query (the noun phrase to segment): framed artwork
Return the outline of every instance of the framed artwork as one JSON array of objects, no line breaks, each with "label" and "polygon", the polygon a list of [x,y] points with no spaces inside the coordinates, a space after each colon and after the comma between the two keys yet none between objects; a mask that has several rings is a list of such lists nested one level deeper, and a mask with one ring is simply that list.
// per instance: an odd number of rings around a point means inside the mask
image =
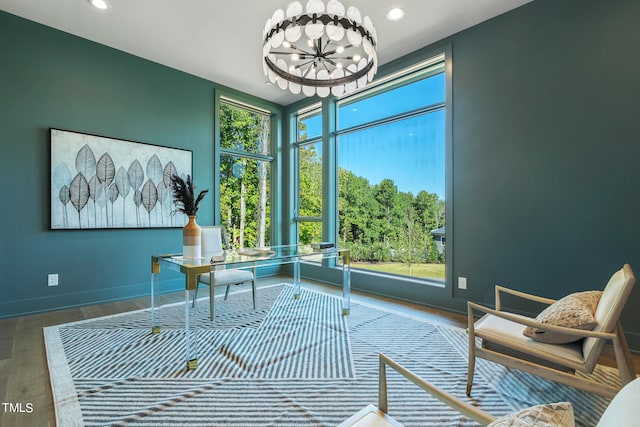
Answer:
[{"label": "framed artwork", "polygon": [[119,229],[184,227],[186,216],[175,211],[169,178],[175,173],[184,178],[192,173],[192,151],[172,148],[58,129],[50,128],[50,229]]}]

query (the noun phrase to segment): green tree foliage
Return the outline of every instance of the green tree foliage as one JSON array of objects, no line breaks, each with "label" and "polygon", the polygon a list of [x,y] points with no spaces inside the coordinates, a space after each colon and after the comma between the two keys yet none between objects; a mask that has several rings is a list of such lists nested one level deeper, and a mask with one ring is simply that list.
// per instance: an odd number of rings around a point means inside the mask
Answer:
[{"label": "green tree foliage", "polygon": [[408,264],[409,268],[409,275],[411,275],[411,269],[413,264],[423,262],[427,260],[427,247],[428,243],[425,231],[417,216],[415,209],[410,205],[405,208],[404,215],[404,223],[400,229],[401,233],[396,240],[395,245],[397,253],[396,258],[401,262]]},{"label": "green tree foliage", "polygon": [[[264,246],[269,240],[270,207],[268,194],[269,166],[267,162],[242,156],[223,155],[221,159],[220,172],[220,203],[222,222],[226,228],[229,242],[235,247]],[[261,154],[269,154],[269,143],[270,117],[231,104],[221,103],[220,124],[221,147],[242,152]]]},{"label": "green tree foliage", "polygon": [[[299,216],[306,217],[320,217],[322,214],[322,158],[320,153],[318,152],[321,148],[321,142],[300,147],[299,152]],[[322,241],[322,227],[320,222],[301,222],[298,234],[300,243],[307,243]]]},{"label": "green tree foliage", "polygon": [[410,193],[400,192],[392,179],[383,179],[380,183],[372,185],[367,179],[341,168],[338,172],[339,192],[338,204],[339,212],[339,229],[340,245],[351,249],[351,256],[354,261],[376,262],[393,261],[407,264],[411,271],[411,266],[417,263],[431,263],[444,262],[444,254],[440,254],[431,231],[444,225],[445,203],[436,194],[422,191],[415,197]]},{"label": "green tree foliage", "polygon": [[376,202],[374,191],[368,180],[343,169],[339,169],[339,190],[338,205],[340,222],[339,232],[343,242],[370,242],[379,241],[386,228],[381,220],[382,212],[380,205]]},{"label": "green tree foliage", "polygon": [[299,216],[317,217],[322,215],[322,157],[318,152],[315,144],[310,144],[299,148],[299,181],[300,203],[300,209]]}]

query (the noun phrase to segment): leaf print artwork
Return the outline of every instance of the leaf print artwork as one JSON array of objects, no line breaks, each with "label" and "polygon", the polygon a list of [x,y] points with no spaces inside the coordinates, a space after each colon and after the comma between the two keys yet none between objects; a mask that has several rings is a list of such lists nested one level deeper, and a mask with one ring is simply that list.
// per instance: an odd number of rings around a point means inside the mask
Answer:
[{"label": "leaf print artwork", "polygon": [[157,201],[157,191],[153,182],[150,178],[143,187],[142,192],[142,203],[146,210],[148,214],[149,221],[149,225],[151,225],[151,212],[156,205]]},{"label": "leaf print artwork", "polygon": [[125,224],[126,203],[126,199],[131,190],[131,186],[129,182],[129,176],[127,172],[123,167],[119,167],[118,171],[117,171],[114,183],[117,188],[118,192],[122,197],[122,204],[123,202],[122,211],[122,224]]},{"label": "leaf print artwork", "polygon": [[66,164],[62,163],[63,164],[57,164],[52,173],[52,177],[51,181],[55,188],[61,188],[65,186],[68,188],[68,186],[72,178],[72,174],[70,169]]},{"label": "leaf print artwork", "polygon": [[171,177],[174,175],[178,175],[177,169],[172,161],[169,161],[166,165],[163,171],[163,183],[166,188],[171,188],[172,183],[171,182]]},{"label": "leaf print artwork", "polygon": [[136,220],[139,227],[140,225],[140,217],[139,208],[142,203],[142,193],[140,190],[136,190],[134,193],[133,197],[133,201],[136,207]]},{"label": "leaf print artwork", "polygon": [[144,172],[142,166],[138,160],[134,160],[129,167],[128,172],[128,176],[130,185],[134,190],[138,190],[142,184],[144,180]]},{"label": "leaf print artwork", "polygon": [[89,187],[88,183],[86,179],[82,173],[78,173],[71,182],[70,187],[70,200],[72,204],[78,212],[78,220],[79,228],[81,228],[81,218],[80,213],[87,203],[89,199]]},{"label": "leaf print artwork", "polygon": [[86,177],[90,177],[94,175],[96,171],[96,160],[95,156],[93,152],[89,146],[85,144],[78,153],[76,157],[75,165],[77,171],[81,173]]},{"label": "leaf print artwork", "polygon": [[67,206],[71,199],[70,198],[70,192],[69,188],[65,185],[63,185],[59,193],[59,198],[64,207],[63,216],[63,221],[64,225],[68,226],[68,217]]},{"label": "leaf print artwork", "polygon": [[113,183],[108,189],[108,199],[110,203],[111,213],[111,222],[115,221],[114,216],[114,205],[116,201],[119,197],[119,192],[117,186]]},{"label": "leaf print artwork", "polygon": [[147,164],[146,173],[147,171],[147,177],[156,185],[163,177],[163,170],[162,165],[160,161],[156,155],[153,155],[149,160]]},{"label": "leaf print artwork", "polygon": [[164,226],[164,222],[165,214],[164,216],[165,207],[165,203],[170,196],[171,192],[165,185],[163,181],[157,185],[158,203],[160,204],[160,208],[161,216],[160,214],[161,222],[161,226]]},{"label": "leaf print artwork", "polygon": [[[182,218],[175,219],[171,214],[170,203],[169,177],[173,175],[186,176],[192,174],[192,151],[173,148],[51,128],[50,133],[50,229],[158,228],[183,226]],[[69,215],[69,209],[75,210],[76,214]],[[142,207],[148,215],[141,216]]]},{"label": "leaf print artwork", "polygon": [[96,224],[97,220],[97,213],[96,204],[97,194],[99,182],[96,175],[93,175],[89,180],[89,196],[93,203],[93,209],[94,214],[93,216],[94,224]]},{"label": "leaf print artwork", "polygon": [[96,168],[96,175],[101,182],[107,185],[111,184],[115,176],[115,166],[113,161],[111,157],[108,153],[104,153],[100,158],[97,163]]}]

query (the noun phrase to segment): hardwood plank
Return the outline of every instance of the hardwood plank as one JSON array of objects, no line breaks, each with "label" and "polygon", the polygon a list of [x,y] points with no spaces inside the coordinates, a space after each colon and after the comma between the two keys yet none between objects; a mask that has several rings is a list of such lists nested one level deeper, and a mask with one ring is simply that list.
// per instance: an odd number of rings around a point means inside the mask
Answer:
[{"label": "hardwood plank", "polygon": [[3,331],[0,335],[0,360],[4,360],[10,358],[13,350],[13,345],[15,338],[15,330],[17,319],[15,318],[6,319],[0,320],[0,331]]}]

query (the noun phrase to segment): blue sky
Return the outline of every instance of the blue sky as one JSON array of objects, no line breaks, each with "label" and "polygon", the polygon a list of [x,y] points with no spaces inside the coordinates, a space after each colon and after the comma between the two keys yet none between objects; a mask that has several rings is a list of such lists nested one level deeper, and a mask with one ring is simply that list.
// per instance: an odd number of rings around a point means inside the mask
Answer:
[{"label": "blue sky", "polygon": [[[443,201],[445,192],[444,171],[444,132],[445,114],[443,110],[423,115],[343,135],[338,139],[338,158],[339,166],[367,179],[373,186],[386,178],[392,179],[400,191],[411,192],[414,196],[422,190],[437,194]],[[439,74],[434,76],[377,96],[342,106],[339,110],[339,125],[342,129],[432,104],[444,99],[444,74]],[[308,135],[320,135],[321,121],[319,117],[306,120]]]}]

